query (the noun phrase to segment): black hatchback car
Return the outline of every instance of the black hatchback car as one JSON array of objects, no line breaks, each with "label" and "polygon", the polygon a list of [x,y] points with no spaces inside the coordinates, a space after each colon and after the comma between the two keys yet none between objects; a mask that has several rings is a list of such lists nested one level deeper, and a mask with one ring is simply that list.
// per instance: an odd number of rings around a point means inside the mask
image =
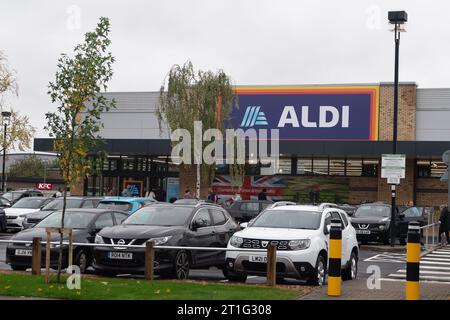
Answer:
[{"label": "black hatchback car", "polygon": [[[224,209],[216,205],[200,202],[196,204],[162,204],[144,207],[135,212],[119,226],[104,229],[97,235],[96,243],[105,243],[123,245],[142,245],[142,248],[104,247],[95,247],[94,252],[94,261],[93,266],[98,273],[110,275],[124,273],[140,274],[144,272],[145,264],[145,243],[149,240],[154,241],[156,246],[215,247],[226,247],[229,239],[239,228],[237,224]],[[225,271],[225,251],[175,250],[160,250],[155,251],[155,261],[154,272],[159,275],[181,279],[187,278],[191,268],[208,268],[215,265]]]},{"label": "black hatchback car", "polygon": [[[82,243],[93,243],[96,235],[102,228],[113,226],[119,224],[128,217],[128,213],[106,209],[67,209],[64,221],[65,228],[73,228],[73,242]],[[14,235],[11,240],[31,241],[35,237],[39,237],[43,240],[42,255],[42,266],[45,267],[45,249],[46,233],[45,228],[50,227],[59,227],[61,223],[61,219],[62,211],[56,211],[42,221],[33,228],[24,230]],[[13,270],[25,270],[31,267],[32,257],[31,245],[27,244],[14,243],[10,243],[6,250],[6,262],[10,265]],[[79,266],[82,273],[91,265],[92,259],[92,247],[74,246],[73,247],[73,258],[74,264]],[[51,255],[50,268],[57,268],[57,264],[59,253],[59,249],[58,245],[51,245]],[[63,246],[63,268],[67,268],[68,258],[67,245]],[[51,241],[59,241],[59,234],[53,234]],[[66,234],[64,240],[68,240]]]},{"label": "black hatchback car", "polygon": [[231,204],[231,206],[227,209],[230,215],[239,223],[244,222],[248,222],[257,216],[262,211],[275,202],[267,200],[238,200]]}]

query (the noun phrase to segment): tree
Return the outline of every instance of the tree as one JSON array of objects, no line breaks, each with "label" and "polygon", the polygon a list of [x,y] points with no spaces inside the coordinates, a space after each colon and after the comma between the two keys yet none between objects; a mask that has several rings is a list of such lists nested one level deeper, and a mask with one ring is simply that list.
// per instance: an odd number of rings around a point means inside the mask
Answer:
[{"label": "tree", "polygon": [[[194,125],[195,121],[201,121],[203,130],[214,129],[219,129],[223,134],[224,130],[224,120],[229,118],[229,115],[232,109],[233,97],[233,90],[229,76],[219,69],[217,72],[207,71],[201,71],[195,72],[191,62],[187,61],[183,66],[175,65],[171,68],[164,82],[167,83],[167,89],[164,84],[160,90],[160,101],[157,113],[160,129],[163,122],[167,123],[170,130],[181,128],[188,130],[192,138],[194,135]],[[196,197],[200,198],[200,185],[202,180],[210,184],[214,176],[215,168],[215,164],[207,164],[196,165],[197,172],[196,183]],[[181,170],[191,170],[193,161],[188,164],[183,164]]]},{"label": "tree", "polygon": [[[30,123],[28,116],[21,116],[19,112],[12,110],[7,110],[11,112],[10,122],[7,133],[6,139],[1,139],[2,143],[1,144],[3,148],[23,151],[30,148],[32,139],[36,130]],[[8,95],[18,96],[18,83],[15,71],[8,66],[7,58],[1,50],[0,52],[0,107],[1,111],[7,111],[6,109],[5,102]],[[1,124],[5,123],[4,122],[2,117]]]},{"label": "tree", "polygon": [[53,162],[45,161],[39,158],[34,155],[32,155],[20,160],[16,161],[10,166],[9,171],[9,175],[15,177],[43,177],[46,175],[46,171],[51,168],[55,167]]},{"label": "tree", "polygon": [[[101,17],[95,31],[86,33],[84,42],[74,47],[74,57],[70,57],[66,54],[62,54],[58,60],[56,76],[54,81],[50,82],[48,92],[52,102],[58,104],[56,112],[46,114],[47,122],[46,128],[49,132],[50,137],[54,137],[54,149],[58,154],[57,160],[65,185],[63,196],[63,207],[61,221],[61,229],[64,228],[66,205],[67,188],[73,187],[78,181],[92,172],[93,162],[89,160],[88,152],[99,149],[101,141],[99,134],[101,127],[100,116],[102,112],[106,112],[115,107],[115,100],[111,101],[99,93],[103,90],[106,91],[108,83],[113,75],[112,66],[114,59],[109,49],[110,41],[109,37],[110,27],[109,18]],[[58,282],[60,279],[62,260],[62,250],[63,234],[60,232],[60,246],[58,262]]]}]

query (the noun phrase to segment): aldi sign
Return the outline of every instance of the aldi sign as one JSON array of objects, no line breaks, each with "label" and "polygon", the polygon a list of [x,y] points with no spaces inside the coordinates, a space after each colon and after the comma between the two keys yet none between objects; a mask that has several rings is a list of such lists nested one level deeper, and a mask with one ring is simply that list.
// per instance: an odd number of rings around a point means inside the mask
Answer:
[{"label": "aldi sign", "polygon": [[236,94],[235,105],[231,114],[231,123],[233,128],[246,130],[250,128],[259,129],[279,129],[280,140],[308,140],[373,141],[378,139],[379,86],[314,86],[310,87],[298,86],[285,86],[273,87],[260,86],[256,87],[235,87]]}]

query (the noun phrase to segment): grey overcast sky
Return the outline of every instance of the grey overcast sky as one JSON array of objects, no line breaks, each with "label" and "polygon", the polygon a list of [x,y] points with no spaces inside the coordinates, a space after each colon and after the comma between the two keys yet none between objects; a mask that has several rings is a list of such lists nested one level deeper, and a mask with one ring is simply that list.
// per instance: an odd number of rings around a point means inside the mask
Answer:
[{"label": "grey overcast sky", "polygon": [[63,0],[2,0],[0,4],[0,48],[8,57],[10,66],[16,70],[20,87],[20,97],[6,99],[9,105],[30,117],[33,125],[37,127],[37,137],[46,137],[44,113],[55,108],[46,94],[48,82],[53,79],[58,55],[63,52],[70,53],[75,45],[83,40],[84,33],[94,28],[100,16],[109,17],[111,22],[111,49],[116,59],[113,78],[107,91],[155,91],[159,89],[166,74],[173,64],[181,64],[189,58],[198,69],[222,69],[231,76],[235,84],[322,84],[375,83],[393,80],[394,38],[387,21],[387,12],[391,10],[406,10],[408,14],[407,32],[402,34],[400,53],[400,81],[416,81],[419,87],[450,87],[450,27],[449,22],[450,0],[421,1],[403,0],[370,1],[364,0],[169,0],[162,1],[114,0],[67,1]]}]

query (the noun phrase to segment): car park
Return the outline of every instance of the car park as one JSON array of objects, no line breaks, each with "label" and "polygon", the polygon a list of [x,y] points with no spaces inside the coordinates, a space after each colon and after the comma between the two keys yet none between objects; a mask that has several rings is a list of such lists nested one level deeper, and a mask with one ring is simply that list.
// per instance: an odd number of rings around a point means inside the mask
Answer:
[{"label": "car park", "polygon": [[100,201],[97,207],[100,208],[116,209],[133,213],[139,209],[151,203],[158,202],[152,198],[144,198],[122,197],[106,197]]},{"label": "car park", "polygon": [[[28,214],[25,218],[22,224],[24,229],[30,228],[34,226],[41,221],[46,217],[55,211],[63,209],[64,199],[63,197],[58,197],[48,203],[44,206],[38,211]],[[66,209],[77,208],[96,208],[101,200],[104,198],[100,197],[84,197],[70,196],[66,198]]]},{"label": "car park", "polygon": [[15,202],[10,208],[6,208],[5,210],[7,222],[6,228],[9,230],[23,230],[23,222],[28,214],[39,211],[40,209],[48,203],[53,200],[52,198],[38,197],[24,197]]},{"label": "car park", "polygon": [[[67,209],[65,213],[64,224],[65,228],[72,228],[73,243],[93,243],[96,235],[102,228],[113,226],[119,224],[128,217],[129,213],[114,210],[104,209],[86,209],[79,208],[75,209]],[[62,211],[56,211],[44,219],[33,228],[24,230],[14,235],[10,240],[25,241],[30,241],[36,237],[41,238],[44,242],[46,238],[46,228],[51,227],[57,227],[61,226]],[[10,265],[13,270],[25,270],[31,267],[31,257],[32,253],[29,245],[17,243],[11,243],[7,245],[6,254],[6,262]],[[73,258],[74,264],[79,266],[83,274],[92,262],[92,248],[73,245]],[[51,245],[50,260],[50,268],[57,268],[59,253],[59,245]],[[68,246],[63,244],[63,268],[66,268],[68,263]],[[42,266],[45,266],[45,245],[42,246]],[[57,232],[52,235],[51,241],[59,241],[60,236]],[[67,235],[64,235],[64,241],[68,240]]]},{"label": "car park", "polygon": [[[228,245],[229,249],[237,248],[252,249],[266,249],[270,243],[277,246],[277,278],[293,278],[307,280],[309,284],[323,285],[326,280],[328,253],[329,229],[332,218],[340,219],[342,227],[342,256],[341,263],[343,279],[355,279],[357,272],[357,265],[359,252],[355,229],[349,222],[347,214],[341,209],[326,206],[290,205],[266,210],[260,214],[250,226],[234,234]],[[227,277],[230,281],[246,281],[248,275],[265,275],[267,266],[267,256],[263,254],[234,251],[227,251],[226,255]]]},{"label": "car park", "polygon": [[258,214],[269,206],[273,204],[273,201],[263,200],[238,200],[233,202],[227,210],[232,217],[239,223],[243,222],[247,222],[256,217]]},{"label": "car park", "polygon": [[[138,274],[144,272],[145,262],[145,243],[150,240],[159,246],[206,247],[226,247],[229,239],[240,228],[226,211],[220,206],[199,201],[195,204],[170,204],[150,205],[142,208],[133,214],[119,226],[104,229],[96,236],[96,243],[101,243],[120,245],[139,245],[143,248],[105,247],[95,247],[94,252],[94,267],[97,272],[103,274],[116,274],[125,273]],[[176,250],[164,250],[158,249],[155,253],[154,272],[159,275],[181,279],[187,278],[191,269],[198,268],[208,268],[214,265],[224,270],[225,256],[224,251]]]}]

